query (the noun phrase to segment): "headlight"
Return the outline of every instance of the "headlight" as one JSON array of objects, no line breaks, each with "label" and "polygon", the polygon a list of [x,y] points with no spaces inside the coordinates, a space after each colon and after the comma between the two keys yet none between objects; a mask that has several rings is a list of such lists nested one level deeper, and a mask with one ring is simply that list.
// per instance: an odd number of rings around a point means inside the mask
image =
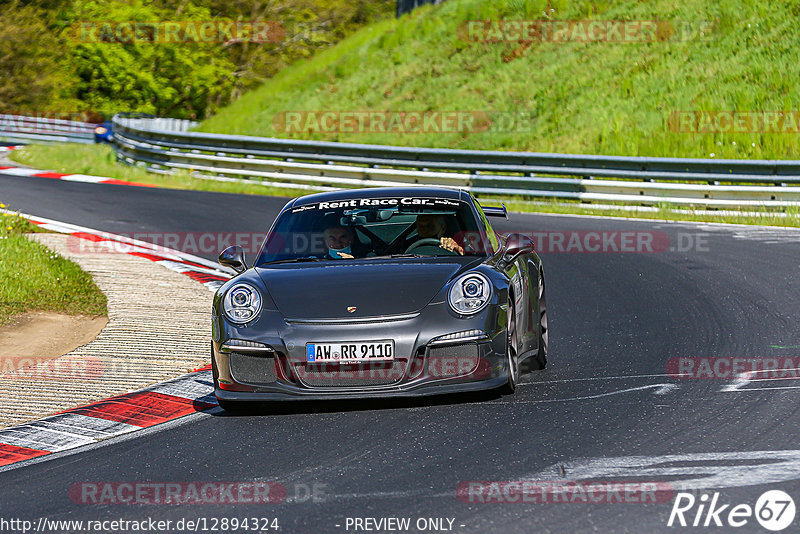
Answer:
[{"label": "headlight", "polygon": [[223,309],[228,319],[237,324],[243,324],[248,322],[255,318],[260,311],[262,301],[260,293],[252,285],[241,283],[235,285],[226,292],[223,302]]},{"label": "headlight", "polygon": [[492,287],[490,281],[483,275],[479,273],[469,273],[459,278],[455,281],[450,289],[448,297],[449,303],[452,309],[458,313],[464,315],[468,315],[476,313],[485,308],[492,296]]}]

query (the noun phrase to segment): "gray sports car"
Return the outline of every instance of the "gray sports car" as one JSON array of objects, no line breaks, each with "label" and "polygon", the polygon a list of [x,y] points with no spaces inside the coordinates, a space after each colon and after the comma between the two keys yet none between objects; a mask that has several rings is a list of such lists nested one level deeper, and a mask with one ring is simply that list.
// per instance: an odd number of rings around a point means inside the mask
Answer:
[{"label": "gray sports car", "polygon": [[241,248],[234,245],[221,253],[218,261],[240,273],[217,290],[213,305],[212,361],[215,393],[222,408],[233,409],[249,401],[414,396],[494,389],[510,394],[515,390],[521,366],[538,370],[546,365],[548,332],[543,267],[531,240],[522,234],[497,235],[487,217],[507,217],[505,208],[482,207],[468,191],[439,187],[411,187],[346,190],[305,196],[290,201],[277,216],[252,266],[248,267]]}]

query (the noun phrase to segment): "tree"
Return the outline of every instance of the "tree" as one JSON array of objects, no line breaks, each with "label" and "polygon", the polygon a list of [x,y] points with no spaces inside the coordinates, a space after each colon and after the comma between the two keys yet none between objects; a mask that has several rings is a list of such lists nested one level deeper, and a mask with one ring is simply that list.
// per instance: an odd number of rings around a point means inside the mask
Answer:
[{"label": "tree", "polygon": [[63,111],[64,106],[71,101],[70,94],[74,86],[73,79],[64,68],[63,57],[53,52],[64,49],[63,41],[47,23],[47,13],[33,5],[26,5],[16,1],[0,3],[0,18],[3,22],[0,26],[0,111],[24,113]]},{"label": "tree", "polygon": [[[0,109],[37,111],[90,110],[106,116],[123,111],[138,111],[179,118],[205,118],[289,65],[335,43],[365,24],[379,18],[392,15],[394,0],[30,0],[24,4],[18,0],[0,0],[0,18],[4,23],[0,28]],[[182,42],[154,42],[120,39],[117,30],[127,23],[163,23],[169,21],[192,22],[273,22],[284,31],[265,42],[225,37],[214,40],[193,39],[187,34]]]}]

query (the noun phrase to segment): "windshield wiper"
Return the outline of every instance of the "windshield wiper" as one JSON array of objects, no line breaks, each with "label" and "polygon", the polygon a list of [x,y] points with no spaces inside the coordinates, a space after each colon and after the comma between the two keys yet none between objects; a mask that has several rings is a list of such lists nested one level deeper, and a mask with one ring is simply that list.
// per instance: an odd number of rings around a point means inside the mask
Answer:
[{"label": "windshield wiper", "polygon": [[398,253],[394,254],[383,255],[373,256],[368,256],[361,259],[385,259],[390,258],[388,259],[403,258],[414,258],[429,257],[429,255],[418,254],[406,253]]},{"label": "windshield wiper", "polygon": [[260,266],[283,263],[300,263],[304,262],[325,261],[327,260],[327,258],[309,257],[303,257],[299,258],[292,258],[276,260],[261,263]]}]

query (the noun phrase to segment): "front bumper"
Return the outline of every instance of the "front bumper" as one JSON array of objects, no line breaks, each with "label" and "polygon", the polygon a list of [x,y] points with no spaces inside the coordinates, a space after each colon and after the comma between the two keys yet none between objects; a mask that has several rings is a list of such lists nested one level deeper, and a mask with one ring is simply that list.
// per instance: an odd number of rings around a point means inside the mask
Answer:
[{"label": "front bumper", "polygon": [[[251,327],[239,327],[214,316],[213,362],[215,395],[222,401],[266,401],[316,399],[340,399],[374,397],[411,397],[497,389],[507,382],[506,339],[506,307],[492,304],[472,318],[456,317],[446,302],[428,305],[421,313],[411,316],[362,319],[357,321],[319,322],[286,321],[278,312],[266,312]],[[362,364],[309,364],[306,360],[305,343],[382,340],[394,339],[395,349],[394,362]],[[230,340],[244,340],[261,344],[261,348],[230,348]],[[471,332],[468,338],[441,338],[457,332]]]}]

